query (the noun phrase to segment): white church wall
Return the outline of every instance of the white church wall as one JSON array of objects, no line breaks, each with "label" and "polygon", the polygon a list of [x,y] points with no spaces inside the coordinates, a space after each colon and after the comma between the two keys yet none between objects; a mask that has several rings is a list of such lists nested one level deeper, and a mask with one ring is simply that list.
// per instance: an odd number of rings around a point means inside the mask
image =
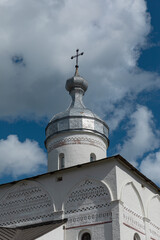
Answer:
[{"label": "white church wall", "polygon": [[158,195],[153,196],[149,201],[148,204],[148,208],[147,210],[148,216],[147,216],[150,221],[148,225],[149,231],[152,238],[153,239],[160,239],[160,196]]},{"label": "white church wall", "polygon": [[[51,211],[51,213],[60,214],[64,208],[64,203],[68,196],[75,188],[79,184],[84,181],[91,179],[92,181],[100,184],[100,186],[104,186],[107,190],[112,201],[116,196],[116,186],[115,188],[116,182],[115,171],[113,162],[109,161],[104,163],[96,161],[98,162],[94,163],[80,167],[71,168],[65,171],[61,171],[57,172],[38,177],[36,177],[36,181],[32,178],[33,185],[37,184],[48,192],[50,197],[52,200],[52,205],[54,206],[54,210]],[[90,221],[87,227],[93,232],[94,239],[97,239],[97,233],[102,239],[106,239],[110,240],[112,230],[111,226],[111,222],[106,219],[111,217],[109,214],[100,212],[95,213],[91,211],[90,213],[88,212],[89,219]],[[86,228],[85,226],[78,227],[77,230],[73,229],[67,229],[67,225],[65,230],[62,231],[62,228],[59,228],[43,236],[41,239],[49,239],[47,240],[53,239],[53,235],[54,237],[61,235],[63,231],[66,240],[70,235],[71,234],[75,234],[77,237],[80,231],[80,230]],[[1,194],[5,192],[5,189],[10,189],[10,185],[6,184],[4,187],[4,191],[0,192],[0,200],[2,196]],[[24,182],[22,181],[14,184],[15,187]],[[98,218],[98,224],[97,226],[96,218]],[[28,181],[26,179],[26,184]],[[15,213],[15,218],[17,217]],[[57,240],[62,238],[58,238]],[[97,200],[98,203],[98,197]],[[38,204],[38,198],[37,202]],[[25,210],[24,213],[25,216]],[[34,223],[34,221],[31,222]],[[105,238],[102,237],[105,236]]]},{"label": "white church wall", "polygon": [[35,239],[38,240],[63,240],[64,238],[64,233],[63,226],[61,226],[57,228],[52,231],[51,231],[48,233],[38,238]]},{"label": "white church wall", "polygon": [[[95,168],[94,162],[92,165],[78,168],[74,168],[74,172],[71,168],[64,172],[66,173],[62,172],[64,171],[55,173],[51,181],[51,178],[49,178],[49,182],[45,177],[39,179],[40,183],[42,180],[42,184],[45,185],[49,192],[52,192],[50,196],[54,196],[55,202],[55,209],[58,210],[63,209],[61,210],[65,211],[65,202],[69,195],[76,189],[79,191],[78,185],[88,180],[94,181],[93,187],[97,187],[97,183],[105,188],[110,196],[111,200],[117,195],[111,191],[112,187],[114,191],[116,191],[115,186],[115,180],[116,182],[115,175],[114,164],[108,161],[106,164],[97,163]],[[87,227],[90,230],[94,237],[92,238],[97,240],[97,234],[103,238],[100,239],[106,239],[111,240],[112,229],[110,220],[111,216],[108,211],[108,215],[104,212],[96,212],[92,209],[85,212],[88,218],[89,222],[82,222],[86,220],[85,219],[80,222],[80,227],[72,226],[74,228],[70,228],[66,223],[65,230],[65,239],[79,239],[74,237],[79,236],[79,232]],[[63,180],[57,182],[56,178],[62,177]],[[83,217],[78,213],[76,213],[76,218]],[[86,199],[87,202],[83,204],[89,206],[89,202],[90,201]],[[100,203],[100,199],[98,197],[96,202]],[[97,198],[98,196],[98,190],[97,192]],[[90,204],[94,204],[91,201]],[[68,217],[65,214],[64,217]],[[98,219],[98,223],[97,221],[96,217]],[[78,206],[75,207],[78,209]],[[107,222],[106,224],[103,222]]]},{"label": "white church wall", "polygon": [[[116,198],[116,181],[114,165],[112,161],[104,162],[106,163],[98,162],[97,160],[97,162],[80,167],[81,166],[68,169],[64,171],[59,171],[54,173],[44,175],[34,178],[31,179],[31,181],[36,182],[44,189],[48,192],[51,198],[54,205],[55,211],[59,211],[62,210],[62,205],[64,201],[69,193],[77,184],[85,179],[95,179],[95,180],[104,182],[108,188],[110,192],[111,198],[114,199]],[[10,189],[23,181],[18,181],[20,182],[9,184],[7,184],[0,186],[0,199],[2,199],[3,195]],[[25,181],[28,181],[27,178]]]},{"label": "white church wall", "polygon": [[121,199],[122,192],[125,185],[131,184],[139,196],[139,197],[143,203],[144,212],[144,216],[147,217],[147,212],[148,202],[156,193],[157,195],[157,190],[146,181],[133,171],[130,169],[129,169],[123,165],[118,162],[115,164],[117,165],[116,170],[116,183],[118,196],[118,199]]},{"label": "white church wall", "polygon": [[[23,192],[24,193],[29,195],[30,188],[43,190],[42,192],[48,196],[51,202],[49,211],[55,216],[55,220],[58,218],[68,218],[68,223],[64,224],[64,230],[63,226],[56,229],[40,238],[38,239],[51,240],[60,240],[58,239],[70,240],[74,239],[78,240],[79,234],[84,230],[90,231],[93,237],[92,240],[96,239],[109,240],[125,240],[132,239],[136,231],[139,235],[141,240],[145,239],[160,240],[160,231],[159,221],[160,217],[160,201],[156,189],[118,161],[112,158],[105,161],[97,161],[90,164],[83,165],[48,174],[28,180],[22,181],[12,184],[8,184],[0,186],[0,205],[6,202],[6,196],[9,202],[9,195],[13,201],[15,192],[22,192],[22,190],[18,188],[26,182],[26,188]],[[38,194],[33,193],[33,197],[37,196],[37,205],[41,206],[40,199]],[[41,216],[41,207],[39,212],[32,210],[37,216]],[[23,210],[21,217],[24,218],[28,212]],[[16,213],[13,218],[18,219],[19,215]],[[67,203],[68,199],[76,200]],[[101,190],[105,191],[103,197]],[[15,200],[19,198],[15,194]],[[34,215],[32,223],[35,222]],[[72,210],[76,212],[66,212]],[[1,213],[3,213],[3,209],[1,209]],[[46,220],[50,220],[48,217]]]},{"label": "white church wall", "polygon": [[106,239],[111,240],[111,225],[112,221],[111,202],[111,198],[110,193],[106,186],[101,182],[94,179],[88,179],[84,180],[74,187],[67,197],[67,198],[64,204],[64,212],[65,216],[68,220],[66,224],[66,239],[80,239],[81,232],[90,232],[91,236],[93,240],[97,240],[97,238],[102,239]]},{"label": "white church wall", "polygon": [[144,213],[144,208],[141,197],[133,182],[130,182],[126,183],[122,190],[121,195],[121,200],[124,204],[124,206],[125,206],[132,209],[133,211],[138,213],[139,214],[144,217],[145,216]]},{"label": "white church wall", "polygon": [[83,227],[83,225],[81,228],[73,229],[66,230],[65,237],[66,237],[65,240],[81,240],[81,233],[88,232],[90,233],[91,237],[92,240],[111,240],[112,238],[111,223],[107,223],[109,224],[93,225],[87,226]]},{"label": "white church wall", "polygon": [[148,217],[154,224],[158,225],[160,222],[160,196],[158,195],[153,196],[149,201],[148,206]]},{"label": "white church wall", "polygon": [[112,212],[112,238],[110,239],[114,240],[117,239],[115,240],[119,240],[121,239],[120,236],[120,209],[119,202],[118,200],[114,200],[114,202],[113,200],[111,204]]},{"label": "white church wall", "polygon": [[65,216],[68,220],[66,224],[66,228],[69,229],[81,226],[84,226],[92,224],[105,223],[110,223],[112,219],[111,210],[111,197],[109,191],[105,185],[99,181],[98,181],[91,179],[86,179],[88,180],[84,180],[76,186],[68,196],[64,204],[64,212]]},{"label": "white church wall", "polygon": [[71,168],[64,171],[60,171],[56,172],[52,175],[52,172],[50,175],[46,176],[46,175],[36,179],[46,190],[50,192],[51,197],[54,199],[55,203],[55,207],[56,211],[58,211],[62,209],[62,205],[67,197],[71,190],[78,185],[81,181],[89,179],[94,179],[98,181],[102,181],[108,188],[110,192],[111,197],[113,200],[116,196],[116,182],[115,171],[113,162],[108,161],[104,164],[101,163],[97,161],[95,165],[93,161],[93,163],[88,165]]},{"label": "white church wall", "polygon": [[18,183],[9,188],[7,192],[2,196],[0,196],[0,225],[6,227],[13,227],[17,225],[21,226],[32,223],[38,223],[44,221],[49,221],[54,219],[54,216],[56,219],[60,217],[56,214],[56,217],[54,214],[54,204],[52,199],[50,196],[49,192],[46,191],[40,184],[35,181],[30,181],[26,180],[24,181],[18,182]]},{"label": "white church wall", "polygon": [[[153,204],[150,211],[150,215],[148,214],[149,202],[157,193],[157,190],[154,188],[147,182],[139,176],[132,171],[121,164],[117,162],[116,172],[118,199],[122,200],[121,201],[121,213],[120,217],[121,231],[121,239],[134,239],[134,235],[137,231],[141,239],[152,239],[159,240],[159,234],[160,224],[159,222],[156,229],[151,228],[151,224],[148,223],[151,221],[151,215],[153,220],[160,219],[160,211],[155,209],[160,207],[160,203],[156,200],[157,204]],[[154,233],[154,238],[152,233],[152,232]],[[129,235],[126,235],[126,231],[127,233]]]},{"label": "white church wall", "polygon": [[[129,239],[134,239],[134,234],[137,233],[142,238],[140,239],[145,239],[145,232],[144,211],[143,204],[140,196],[136,188],[133,183],[134,182],[128,182],[123,188],[121,196],[121,200],[123,204],[123,212],[121,216],[121,231],[122,239],[127,240],[129,236]],[[127,231],[127,235],[126,237],[126,233]]]}]

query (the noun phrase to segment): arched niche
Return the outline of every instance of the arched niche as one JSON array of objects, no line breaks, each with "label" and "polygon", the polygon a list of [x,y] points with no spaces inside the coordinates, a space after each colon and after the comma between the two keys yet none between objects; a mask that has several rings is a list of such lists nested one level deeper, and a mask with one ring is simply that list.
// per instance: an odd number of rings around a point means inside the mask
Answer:
[{"label": "arched niche", "polygon": [[142,200],[138,191],[133,182],[129,182],[127,183],[122,187],[121,194],[121,201],[123,202],[124,206],[125,206],[142,216],[146,215],[145,214],[144,211],[144,207],[142,201]]},{"label": "arched niche", "polygon": [[133,239],[134,240],[141,240],[141,239],[138,233],[135,233]]},{"label": "arched niche", "polygon": [[63,169],[65,166],[65,158],[64,153],[60,153],[59,156],[59,169]]},{"label": "arched niche", "polygon": [[[140,195],[133,182],[128,182],[123,186],[121,194],[121,200],[123,204],[123,224],[125,228],[135,229],[138,232],[142,235],[142,234],[145,235],[145,231],[144,214],[144,209],[142,201]],[[126,230],[127,229],[124,229],[124,233]]]},{"label": "arched niche", "polygon": [[156,226],[160,228],[160,196],[158,195],[153,196],[149,201],[148,206],[148,217],[151,221],[151,223],[156,225]]},{"label": "arched niche", "polygon": [[93,153],[91,153],[90,156],[90,162],[92,162],[96,160],[96,155]]},{"label": "arched niche", "polygon": [[35,181],[31,181],[25,180],[27,181],[23,181],[19,182],[9,189],[9,190],[0,200],[0,225],[5,227],[8,226],[22,226],[28,224],[28,222],[32,222],[33,223],[53,220],[54,214],[53,200],[51,198],[48,192],[42,188],[41,184],[40,184]]},{"label": "arched niche", "polygon": [[70,193],[69,193],[65,202],[64,203],[64,212],[65,216],[68,220],[67,225],[68,229],[70,227],[81,226],[89,224],[112,221],[111,220],[111,198],[110,193],[107,187],[101,182],[96,180],[90,179],[86,179],[88,180],[84,180],[74,187]]},{"label": "arched niche", "polygon": [[91,240],[91,234],[87,231],[88,232],[84,232],[79,239],[80,240]]}]

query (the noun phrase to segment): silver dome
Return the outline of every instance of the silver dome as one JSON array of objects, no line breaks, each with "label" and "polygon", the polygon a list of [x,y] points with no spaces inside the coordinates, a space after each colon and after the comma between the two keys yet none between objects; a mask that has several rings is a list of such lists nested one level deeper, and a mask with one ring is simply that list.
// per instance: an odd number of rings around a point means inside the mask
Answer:
[{"label": "silver dome", "polygon": [[68,91],[72,98],[72,100],[71,104],[68,109],[64,112],[56,114],[50,121],[46,128],[46,141],[51,137],[52,137],[57,134],[64,132],[74,131],[93,132],[96,134],[101,135],[108,143],[108,135],[109,129],[106,123],[90,110],[85,107],[82,100],[84,94],[88,87],[88,85],[87,81],[83,78],[76,72],[74,76],[66,81],[66,90]]}]

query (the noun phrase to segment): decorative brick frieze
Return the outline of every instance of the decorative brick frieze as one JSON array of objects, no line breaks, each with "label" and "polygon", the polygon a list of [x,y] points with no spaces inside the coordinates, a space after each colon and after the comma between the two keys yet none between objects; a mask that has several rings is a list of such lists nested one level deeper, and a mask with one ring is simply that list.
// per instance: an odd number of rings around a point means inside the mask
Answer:
[{"label": "decorative brick frieze", "polygon": [[66,137],[66,138],[64,137],[63,139],[55,142],[53,141],[49,144],[47,150],[48,148],[48,153],[52,151],[54,149],[65,145],[76,144],[90,145],[98,147],[105,151],[106,151],[106,146],[102,142],[92,138],[86,137]]},{"label": "decorative brick frieze", "polygon": [[67,228],[74,227],[81,225],[81,226],[89,224],[100,223],[106,221],[110,222],[112,220],[111,207],[111,201],[109,192],[105,185],[100,182],[93,180],[88,180],[84,181],[77,187],[71,193],[65,203],[65,217],[68,218],[67,227],[66,225]]},{"label": "decorative brick frieze", "polygon": [[30,221],[34,222],[38,222],[47,221],[59,218],[55,212],[54,213],[53,202],[51,198],[47,192],[41,187],[41,185],[36,182],[32,181],[23,181],[10,188],[10,190],[4,195],[0,201],[0,226],[11,226],[24,225]]},{"label": "decorative brick frieze", "polygon": [[123,209],[123,224],[130,228],[134,229],[143,234],[145,234],[145,225],[143,220],[143,216],[142,216],[130,209],[126,206],[124,206]]},{"label": "decorative brick frieze", "polygon": [[160,227],[159,227],[152,222],[150,222],[149,228],[151,239],[158,240],[160,239]]}]

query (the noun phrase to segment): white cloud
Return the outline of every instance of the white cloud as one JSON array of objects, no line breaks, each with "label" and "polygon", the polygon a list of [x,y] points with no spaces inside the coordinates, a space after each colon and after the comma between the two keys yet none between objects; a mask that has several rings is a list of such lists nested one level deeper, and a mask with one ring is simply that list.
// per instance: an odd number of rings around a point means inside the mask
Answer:
[{"label": "white cloud", "polygon": [[[64,88],[66,78],[72,76],[74,63],[70,61],[70,56],[74,54],[75,49],[78,47],[85,52],[84,56],[80,60],[80,73],[88,79],[89,83],[89,88],[86,100],[88,105],[94,110],[100,113],[105,113],[107,107],[112,106],[123,99],[130,94],[136,95],[143,90],[152,88],[159,87],[159,76],[155,73],[145,72],[137,68],[137,62],[141,49],[146,45],[147,37],[151,29],[150,22],[150,18],[147,12],[146,4],[144,0],[131,0],[127,1],[123,0],[104,0],[100,1],[92,0],[72,0],[44,0],[35,1],[29,0],[4,0],[0,2],[0,113],[0,118],[14,118],[19,117],[38,118],[51,115],[64,109],[69,101]],[[23,61],[16,64],[11,60],[13,56],[23,57]],[[104,110],[102,106],[106,106]]]},{"label": "white cloud", "polygon": [[121,102],[115,106],[111,104],[110,106],[107,106],[107,110],[109,114],[105,114],[107,115],[107,123],[109,127],[110,134],[117,129],[119,125],[122,120],[126,119],[126,117],[132,113],[133,109],[133,108],[132,104],[128,101],[123,101]]},{"label": "white cloud", "polygon": [[134,165],[137,165],[137,159],[143,157],[144,154],[154,150],[159,146],[159,132],[155,129],[152,112],[145,107],[140,105],[138,105],[136,111],[131,115],[129,128],[127,132],[127,136],[123,143],[123,144],[118,146],[118,150],[119,150],[121,155],[125,157],[128,160]]},{"label": "white cloud", "polygon": [[140,169],[146,176],[150,178],[158,184],[160,184],[160,175],[159,177],[160,171],[160,151],[156,151],[158,152],[148,154],[148,156],[144,158],[142,162],[141,161]]},{"label": "white cloud", "polygon": [[10,135],[4,140],[4,139],[0,140],[0,176],[7,175],[11,175],[15,178],[22,175],[31,175],[37,172],[42,167],[46,166],[47,162],[46,155],[42,149],[41,149],[36,141],[32,141],[28,139],[21,143],[16,135]]}]

